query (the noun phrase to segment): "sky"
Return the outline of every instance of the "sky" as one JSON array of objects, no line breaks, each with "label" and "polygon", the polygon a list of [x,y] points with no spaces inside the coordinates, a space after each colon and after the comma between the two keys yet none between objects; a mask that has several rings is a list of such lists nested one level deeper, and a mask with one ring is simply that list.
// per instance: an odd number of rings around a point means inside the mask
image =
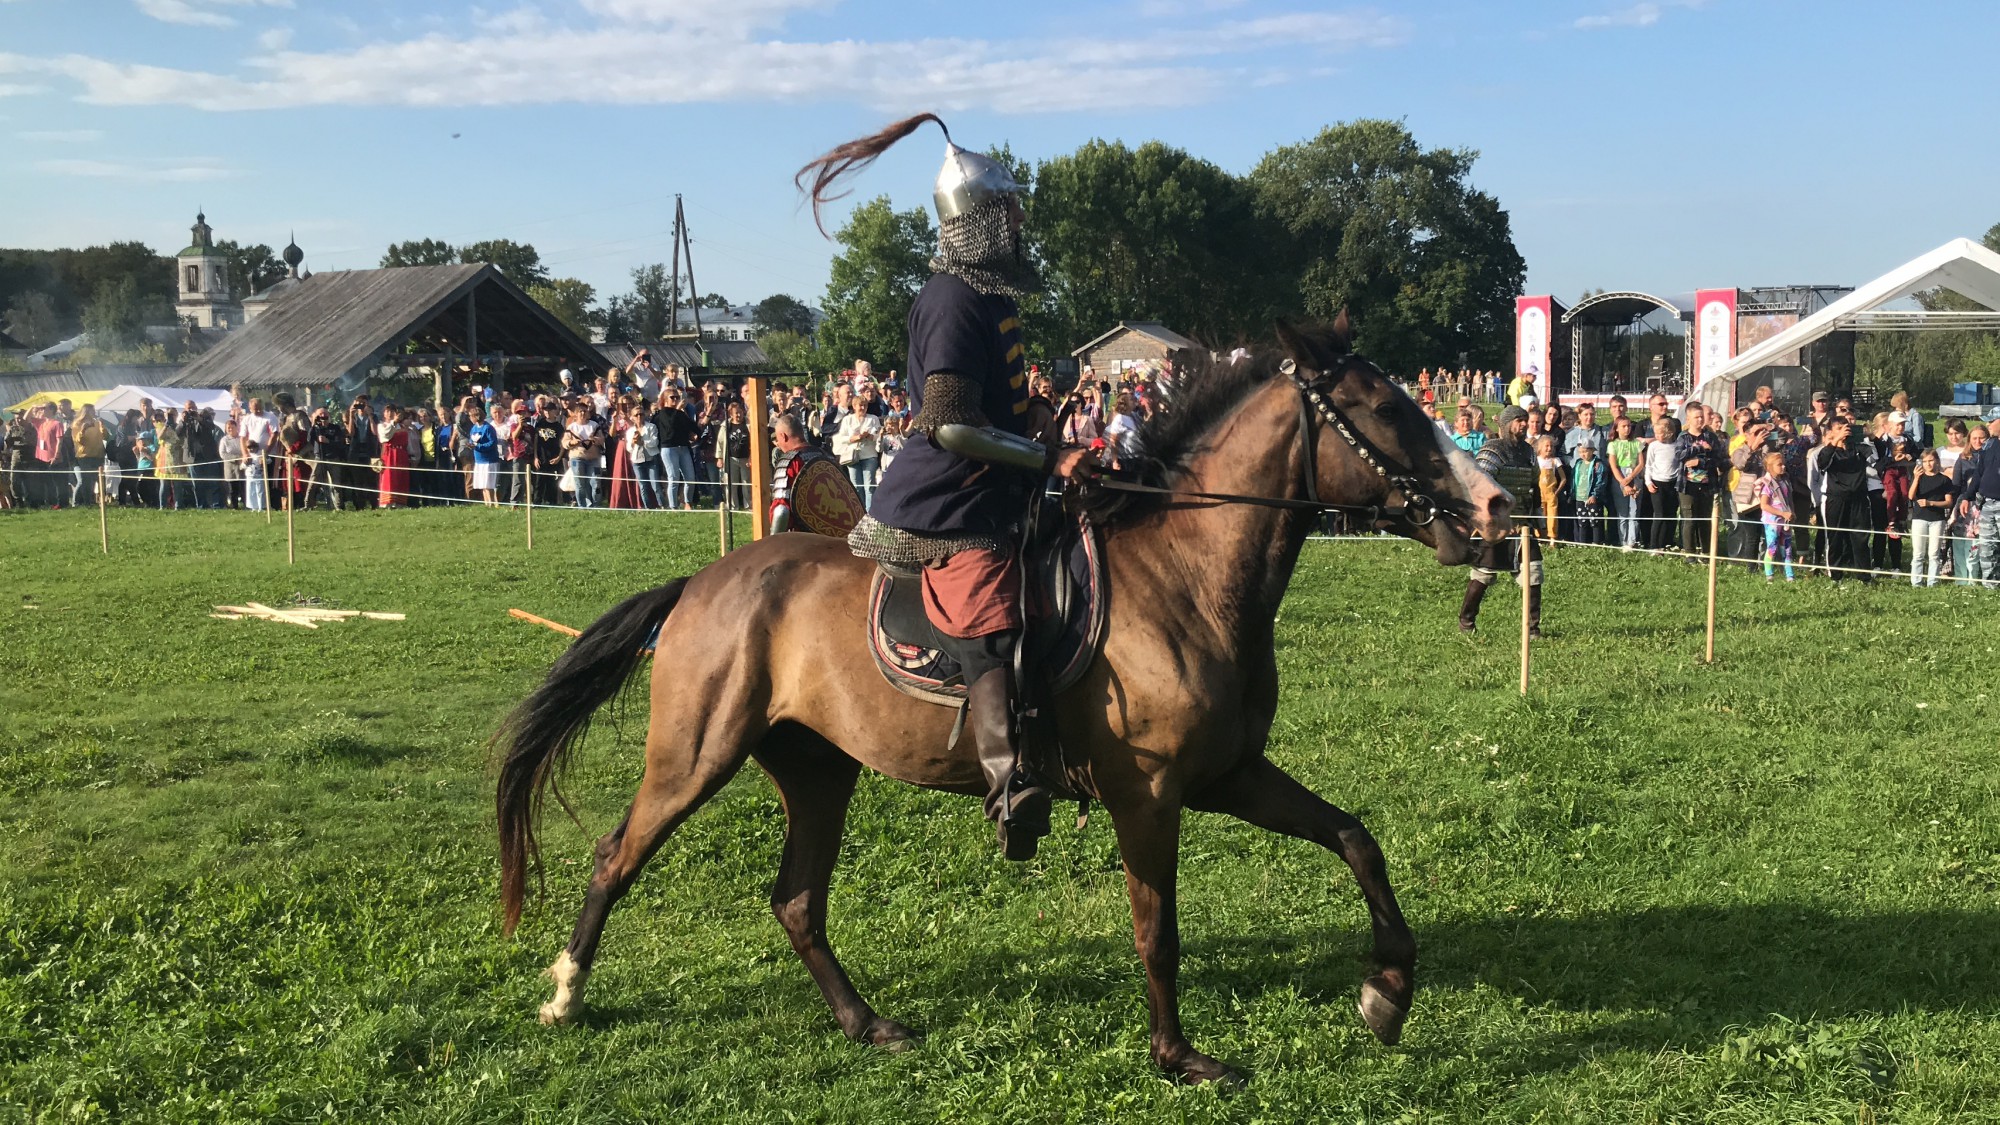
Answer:
[{"label": "sky", "polygon": [[[967,148],[1005,143],[1029,161],[1061,155],[1092,139],[1166,142],[1241,174],[1272,149],[1357,117],[1402,119],[1424,146],[1477,150],[1471,182],[1501,200],[1528,266],[1527,291],[1571,299],[1591,287],[1677,294],[1712,285],[1859,284],[1955,236],[1978,237],[2000,218],[2000,86],[1990,78],[2000,2],[1939,0],[1893,5],[1821,0],[1495,0],[1350,6],[1291,0],[1022,0],[1004,5],[835,0],[339,0],[0,0],[0,246],[50,248],[137,239],[172,254],[202,207],[219,237],[280,247],[295,233],[311,270],[371,268],[394,240],[505,238],[534,243],[553,272],[622,293],[634,266],[669,258],[674,196],[686,203],[699,288],[745,303],[781,291],[818,303],[831,253],[791,181],[812,156],[912,111],[937,110]],[[901,143],[856,182],[855,201],[886,193],[898,207],[927,206],[943,143],[929,128]]]}]

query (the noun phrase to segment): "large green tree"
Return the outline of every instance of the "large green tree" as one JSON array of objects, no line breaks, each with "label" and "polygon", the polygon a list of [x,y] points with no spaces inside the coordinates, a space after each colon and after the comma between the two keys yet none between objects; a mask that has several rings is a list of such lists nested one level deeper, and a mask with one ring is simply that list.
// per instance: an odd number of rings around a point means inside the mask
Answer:
[{"label": "large green tree", "polygon": [[153,323],[164,323],[170,314],[159,296],[144,293],[133,277],[127,276],[113,281],[106,281],[83,311],[83,324],[90,337],[90,347],[101,353],[123,352],[136,347],[142,341],[145,327]]},{"label": "large green tree", "polygon": [[62,340],[62,323],[49,296],[41,291],[32,291],[20,295],[7,307],[4,320],[7,332],[16,340],[30,349],[38,350],[50,346]]},{"label": "large green tree", "polygon": [[538,252],[533,245],[504,239],[493,239],[468,244],[458,249],[459,261],[466,263],[489,263],[494,265],[510,280],[524,289],[543,284],[549,280],[548,270],[542,264]]},{"label": "large green tree", "polygon": [[1441,362],[1455,366],[1462,351],[1475,366],[1502,366],[1511,348],[1512,299],[1520,292],[1526,267],[1512,240],[1508,214],[1494,198],[1468,183],[1475,151],[1422,148],[1402,122],[1365,120],[1328,127],[1312,140],[1275,149],[1261,160],[1248,177],[1261,214],[1279,224],[1285,237],[1266,247],[1269,266],[1296,280],[1295,304],[1310,317],[1331,317],[1345,306],[1357,328],[1357,347],[1391,370],[1411,370]]},{"label": "large green tree", "polygon": [[671,329],[669,324],[674,287],[664,263],[653,263],[634,268],[631,272],[633,287],[631,294],[621,299],[617,306],[627,332],[626,338],[637,341],[649,341],[661,339]]},{"label": "large green tree", "polygon": [[778,293],[770,296],[759,302],[753,309],[753,329],[760,338],[775,332],[787,331],[803,337],[811,335],[814,327],[812,311],[806,304],[786,294]]},{"label": "large green tree", "polygon": [[856,207],[835,237],[843,249],[833,259],[818,339],[821,349],[845,362],[857,358],[869,360],[879,368],[899,368],[904,365],[908,314],[915,295],[931,274],[928,263],[937,237],[926,210],[895,211],[885,195]]},{"label": "large green tree", "polygon": [[400,242],[388,247],[380,263],[381,268],[447,265],[459,264],[458,251],[448,243],[433,238]]},{"label": "large green tree", "polygon": [[1122,320],[1152,320],[1219,346],[1268,325],[1278,288],[1271,284],[1272,225],[1259,218],[1249,186],[1213,164],[1156,141],[1134,148],[1100,139],[1040,165],[1034,174],[1027,232],[1048,288],[1036,313],[1028,317],[1032,353],[1063,355]]},{"label": "large green tree", "polygon": [[554,278],[542,284],[527,288],[528,295],[560,320],[573,331],[586,336],[591,328],[600,322],[601,316],[595,308],[595,288],[581,280],[570,278]]},{"label": "large green tree", "polygon": [[239,300],[255,294],[288,274],[288,267],[276,257],[268,245],[258,244],[244,247],[231,239],[215,242],[215,248],[227,259],[229,284],[234,297]]}]

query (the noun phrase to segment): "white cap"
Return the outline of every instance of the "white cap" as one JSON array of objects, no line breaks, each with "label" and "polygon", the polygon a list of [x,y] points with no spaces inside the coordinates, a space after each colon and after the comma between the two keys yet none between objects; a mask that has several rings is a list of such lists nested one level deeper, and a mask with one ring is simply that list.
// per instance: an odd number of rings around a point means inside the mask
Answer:
[{"label": "white cap", "polygon": [[567,368],[559,370],[559,378],[566,383],[572,381],[573,377],[571,370]]}]

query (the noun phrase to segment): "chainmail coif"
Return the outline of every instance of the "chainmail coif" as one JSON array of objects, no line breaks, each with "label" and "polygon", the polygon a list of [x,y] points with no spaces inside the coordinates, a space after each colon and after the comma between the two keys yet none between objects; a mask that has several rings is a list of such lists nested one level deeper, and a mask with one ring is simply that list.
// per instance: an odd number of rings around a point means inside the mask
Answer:
[{"label": "chainmail coif", "polygon": [[1040,290],[1043,282],[1021,249],[1020,240],[1009,227],[1009,196],[994,196],[962,214],[940,220],[938,253],[929,264],[933,271],[958,277],[980,294],[1009,296],[1018,299]]}]

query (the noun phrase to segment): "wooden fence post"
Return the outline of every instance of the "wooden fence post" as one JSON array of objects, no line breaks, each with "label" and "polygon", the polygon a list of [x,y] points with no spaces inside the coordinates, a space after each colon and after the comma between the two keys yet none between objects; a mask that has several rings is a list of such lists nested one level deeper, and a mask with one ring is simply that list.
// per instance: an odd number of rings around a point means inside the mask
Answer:
[{"label": "wooden fence post", "polygon": [[1713,664],[1715,658],[1715,634],[1717,595],[1717,577],[1719,565],[1719,544],[1721,520],[1720,505],[1712,501],[1711,518],[1711,530],[1707,584],[1706,638],[1704,662]]},{"label": "wooden fence post", "polygon": [[1530,631],[1531,627],[1530,598],[1530,550],[1533,539],[1532,528],[1524,526],[1521,531],[1520,557],[1517,561],[1521,581],[1520,662],[1519,692],[1523,697],[1528,693],[1530,670]]},{"label": "wooden fence post", "polygon": [[100,513],[100,532],[102,553],[108,557],[108,523],[106,493],[107,474],[104,466],[101,462],[97,470],[97,496]]},{"label": "wooden fence post", "polygon": [[770,380],[763,376],[750,376],[745,381],[744,399],[748,409],[750,496],[752,541],[761,540],[769,534],[768,520],[770,507],[771,469],[768,394]]}]

